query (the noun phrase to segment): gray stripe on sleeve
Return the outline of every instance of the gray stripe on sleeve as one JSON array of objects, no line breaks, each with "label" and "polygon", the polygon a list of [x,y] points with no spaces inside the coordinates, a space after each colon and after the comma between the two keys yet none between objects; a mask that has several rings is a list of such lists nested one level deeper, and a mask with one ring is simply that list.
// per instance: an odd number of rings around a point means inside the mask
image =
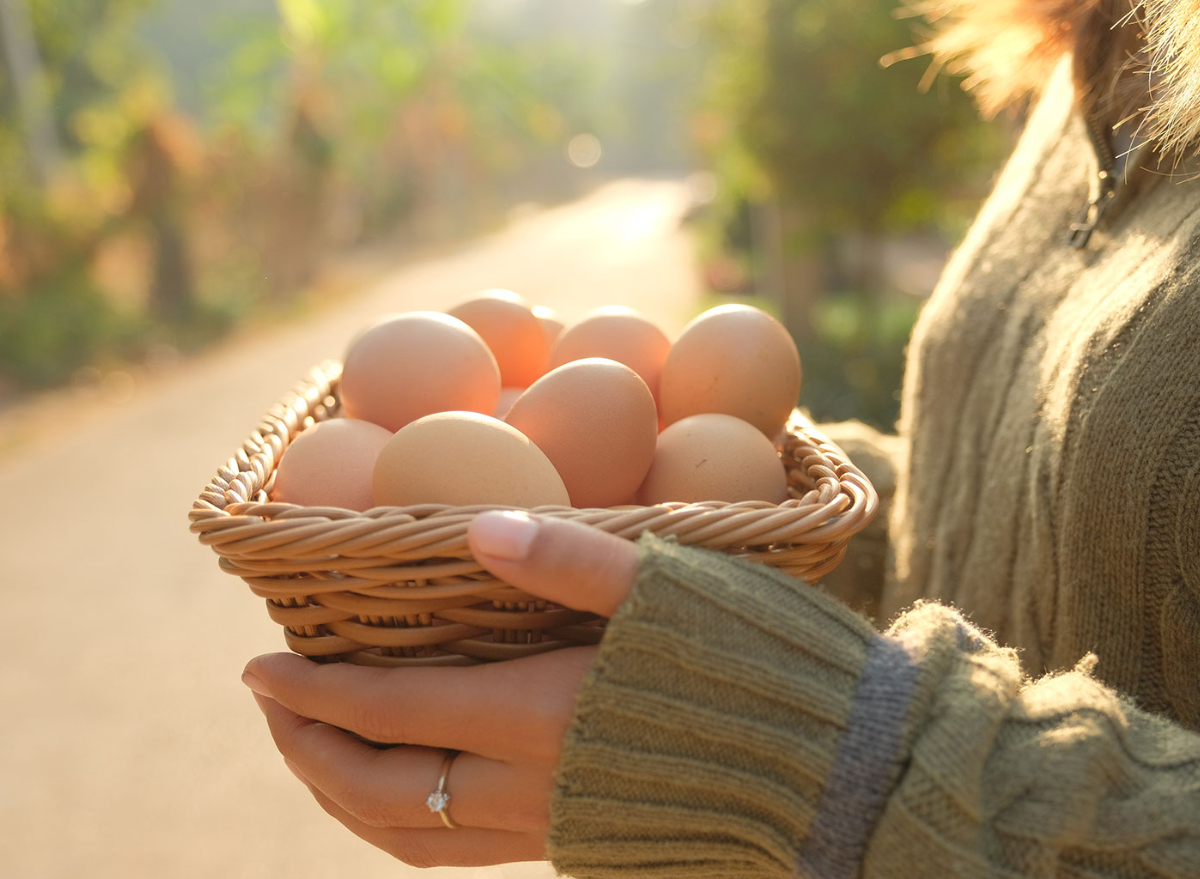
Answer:
[{"label": "gray stripe on sleeve", "polygon": [[871,643],[851,708],[847,728],[842,736],[812,824],[797,865],[799,875],[808,879],[851,879],[859,875],[866,846],[884,806],[893,765],[899,756],[902,728],[915,687],[919,669],[902,641],[877,635]]}]

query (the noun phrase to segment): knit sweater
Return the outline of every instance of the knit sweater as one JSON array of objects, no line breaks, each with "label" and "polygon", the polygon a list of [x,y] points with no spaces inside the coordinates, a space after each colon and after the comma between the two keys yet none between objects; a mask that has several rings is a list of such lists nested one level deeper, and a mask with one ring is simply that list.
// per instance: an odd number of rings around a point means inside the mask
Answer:
[{"label": "knit sweater", "polygon": [[1014,651],[999,647],[951,609],[930,602],[917,605],[883,635],[833,597],[765,567],[663,542],[643,537],[639,582],[614,618],[580,696],[559,769],[549,850],[556,868],[574,877],[745,879],[888,877],[1200,877],[1200,736],[1136,708],[1096,681],[1086,659],[1074,670],[1027,684]]},{"label": "knit sweater", "polygon": [[909,445],[890,519],[895,571],[881,599],[885,617],[924,597],[954,604],[1020,654],[1029,673],[1064,669],[1094,650],[1099,677],[1148,708],[1200,730],[1200,276],[1200,189],[1194,160],[1132,201],[1085,251],[1062,246],[1095,169],[1064,68],[1051,87],[977,223],[952,260],[914,330],[902,404],[901,434]]},{"label": "knit sweater", "polygon": [[891,548],[891,575],[883,588],[854,584],[856,596],[899,618],[882,634],[833,596],[754,565],[646,539],[639,580],[605,636],[567,737],[552,809],[550,853],[556,867],[574,876],[743,877],[1200,877],[1200,453],[1200,181],[1162,182],[1139,193],[1081,252],[1064,245],[1096,170],[1065,68],[1048,87],[1001,179],[921,317],[910,348],[899,440],[855,439],[875,449],[873,467],[897,473],[888,539],[857,540],[843,569],[874,576],[883,566],[862,556]]}]

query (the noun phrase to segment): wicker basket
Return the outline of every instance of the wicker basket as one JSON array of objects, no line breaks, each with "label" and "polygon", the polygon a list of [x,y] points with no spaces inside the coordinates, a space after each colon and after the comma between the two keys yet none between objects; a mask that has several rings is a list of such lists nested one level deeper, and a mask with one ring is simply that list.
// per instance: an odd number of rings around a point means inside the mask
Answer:
[{"label": "wicker basket", "polygon": [[[306,427],[337,414],[340,364],[326,361],[276,406],[201,494],[190,512],[191,530],[218,553],[221,569],[242,577],[256,595],[266,599],[269,616],[284,627],[288,648],[312,658],[375,665],[456,665],[507,659],[600,640],[604,621],[598,617],[549,604],[492,577],[473,560],[466,545],[466,527],[477,513],[497,507],[381,507],[362,513],[336,508],[306,507],[269,501],[275,466],[290,441]],[[761,502],[680,504],[602,509],[537,508],[539,515],[574,519],[630,540],[646,531],[773,566],[811,582],[832,570],[843,559],[850,537],[869,523],[877,509],[877,494],[862,473],[798,411],[789,422],[781,453],[787,468],[791,498],[778,506]]]}]

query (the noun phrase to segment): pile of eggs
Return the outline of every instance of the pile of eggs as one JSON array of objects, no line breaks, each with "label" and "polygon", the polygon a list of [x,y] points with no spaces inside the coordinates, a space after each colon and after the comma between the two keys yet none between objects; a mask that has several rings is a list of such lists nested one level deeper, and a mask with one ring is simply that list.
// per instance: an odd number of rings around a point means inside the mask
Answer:
[{"label": "pile of eggs", "polygon": [[274,501],[365,510],[378,506],[490,504],[524,508],[552,505],[586,508],[680,502],[756,500],[777,503],[787,498],[787,477],[775,445],[797,400],[801,375],[799,355],[790,335],[776,319],[750,306],[730,305],[709,310],[688,324],[673,344],[659,328],[630,308],[602,308],[566,329],[547,309],[533,307],[509,291],[489,291],[445,313],[415,312],[387,316],[361,331],[347,349],[340,385],[341,415],[301,431],[283,455],[275,472]]}]

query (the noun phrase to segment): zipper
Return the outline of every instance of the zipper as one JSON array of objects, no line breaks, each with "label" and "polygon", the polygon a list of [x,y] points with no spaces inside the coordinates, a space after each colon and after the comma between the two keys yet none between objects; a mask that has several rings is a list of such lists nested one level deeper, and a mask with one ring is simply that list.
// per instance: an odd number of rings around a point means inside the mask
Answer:
[{"label": "zipper", "polygon": [[1097,194],[1093,197],[1074,223],[1070,224],[1067,243],[1071,248],[1080,249],[1085,248],[1091,236],[1103,218],[1116,193],[1111,171],[1102,171],[1098,172],[1097,187]]},{"label": "zipper", "polygon": [[1097,175],[1092,184],[1092,194],[1087,205],[1073,224],[1069,228],[1067,243],[1071,248],[1080,249],[1085,247],[1107,211],[1116,193],[1114,174],[1116,159],[1103,126],[1089,114],[1085,114],[1085,126],[1099,165]]}]

